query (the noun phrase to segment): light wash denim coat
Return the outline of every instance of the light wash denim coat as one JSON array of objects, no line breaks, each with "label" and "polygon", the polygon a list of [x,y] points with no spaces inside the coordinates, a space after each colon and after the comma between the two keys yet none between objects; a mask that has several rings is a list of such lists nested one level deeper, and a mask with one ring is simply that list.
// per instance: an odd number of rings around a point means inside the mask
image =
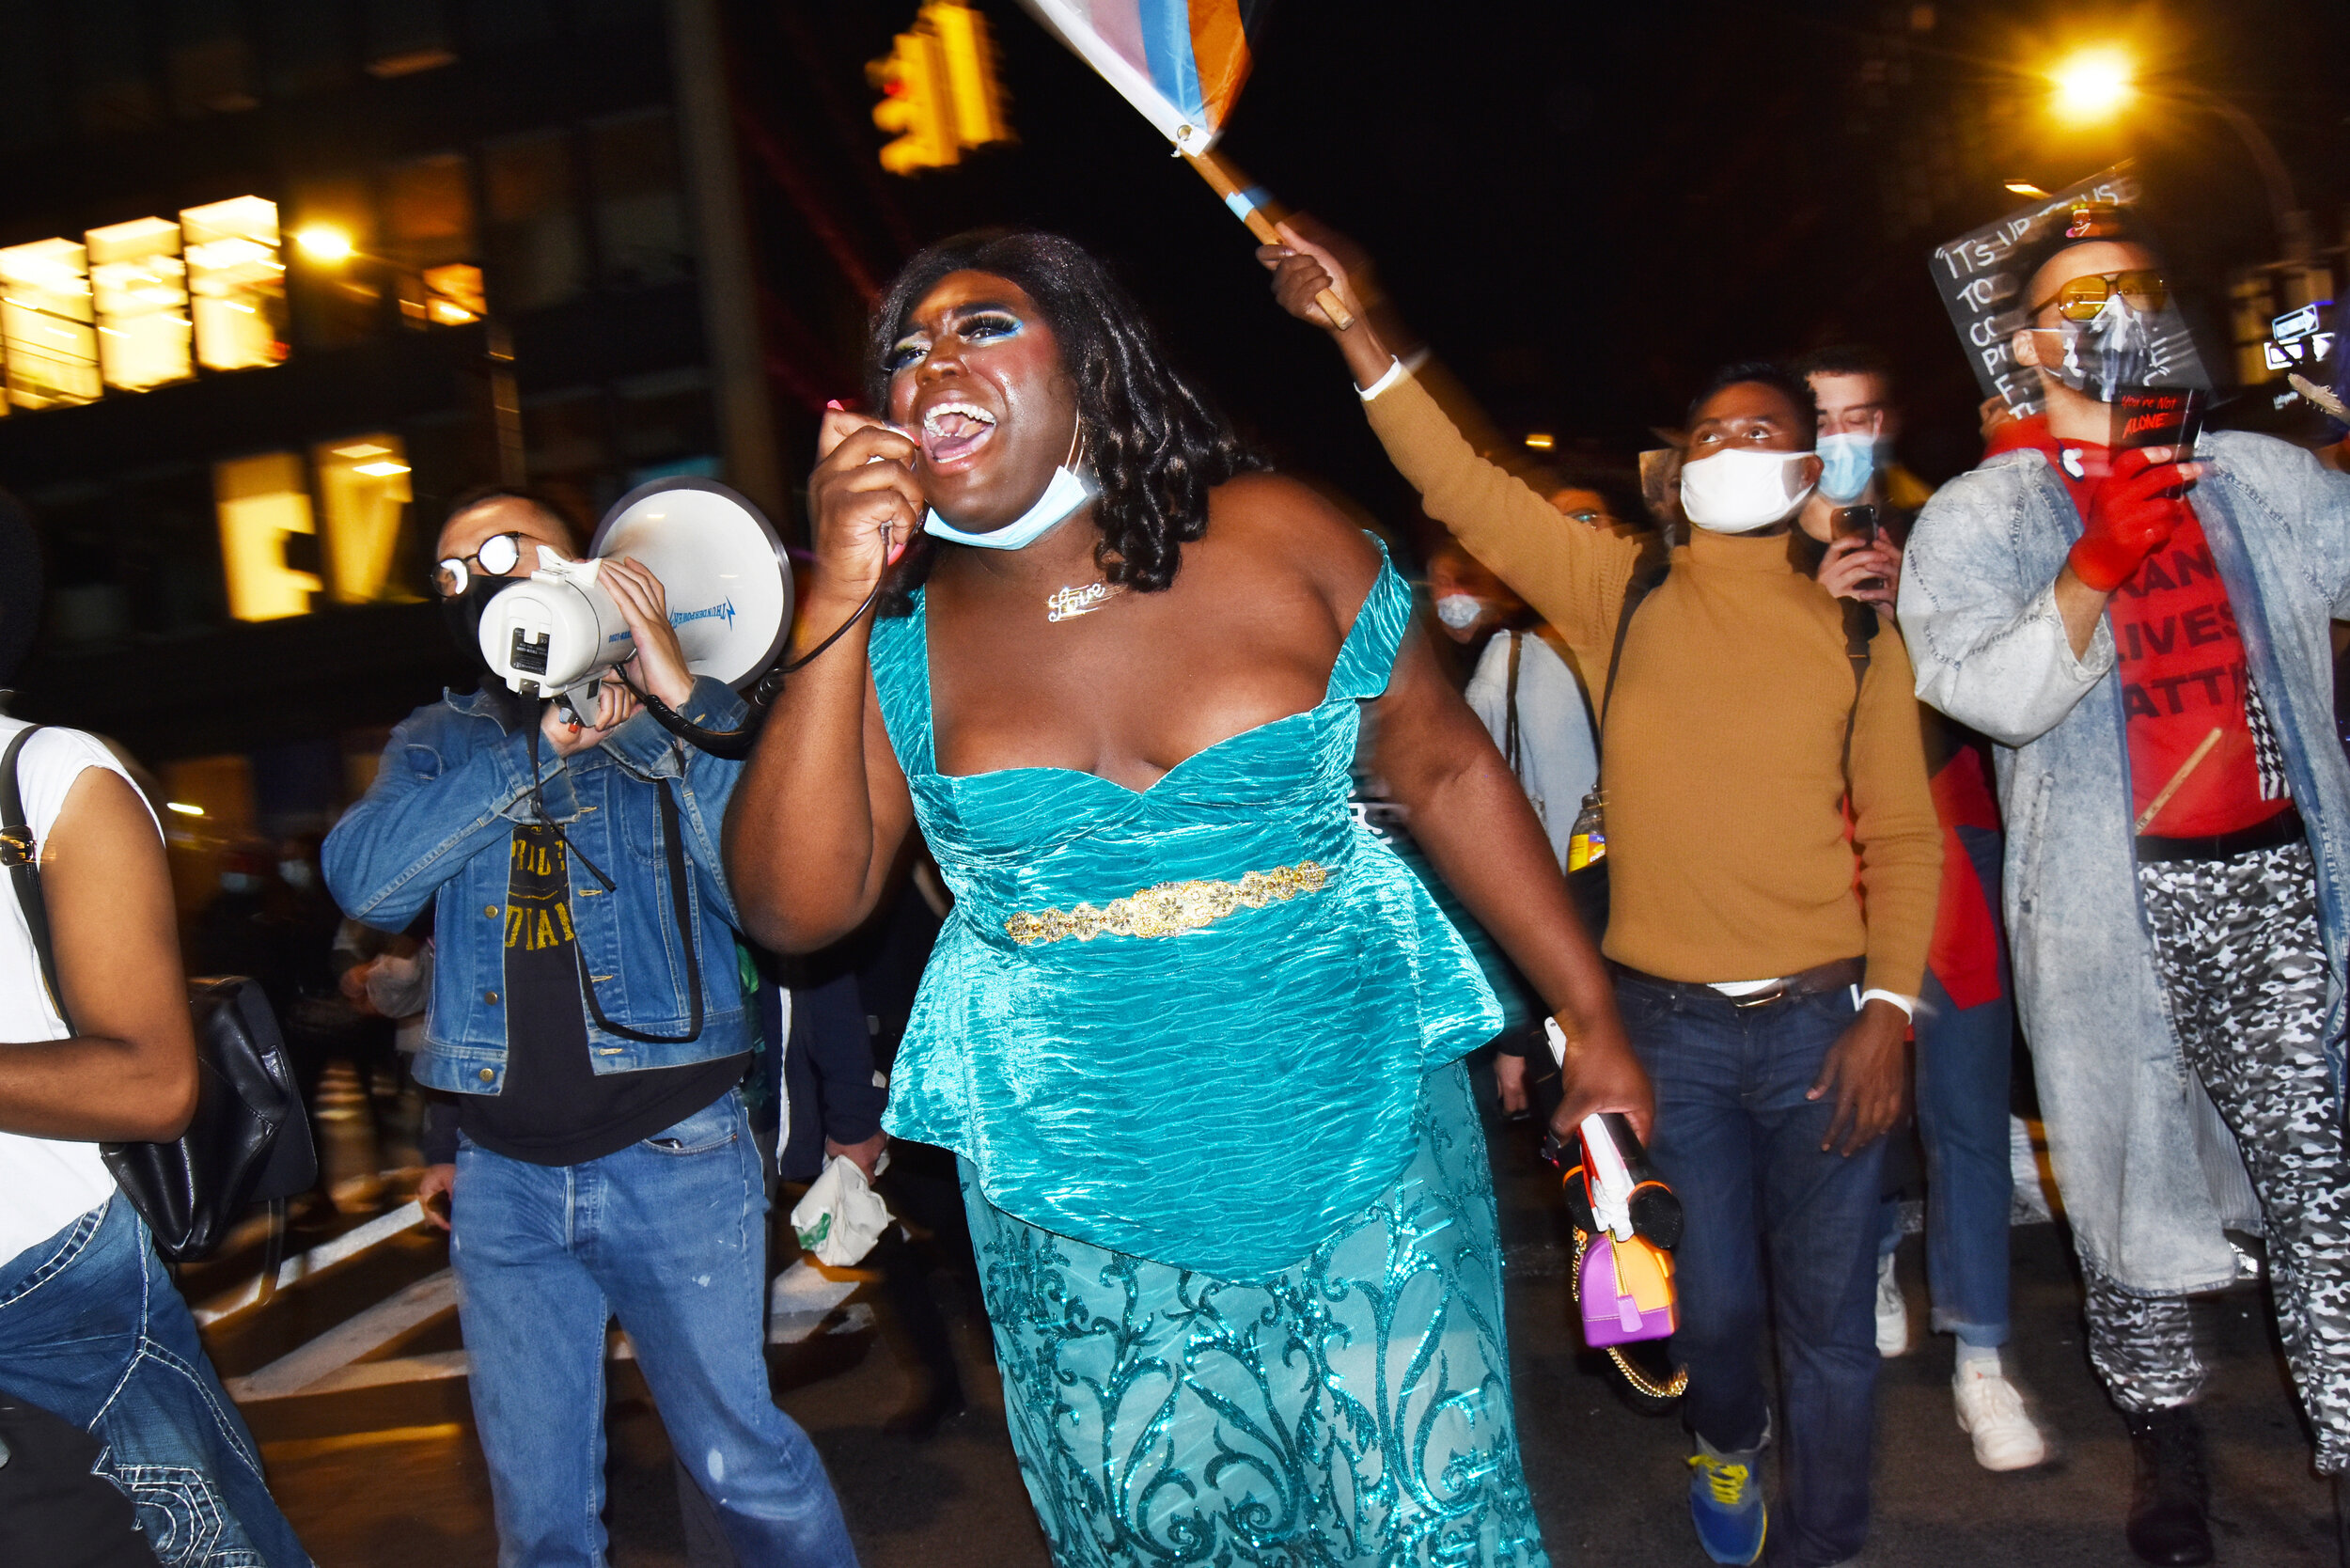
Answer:
[{"label": "light wash denim coat", "polygon": [[[2161,1294],[2216,1287],[2234,1278],[2235,1263],[2220,1228],[2248,1219],[2241,1166],[2185,1061],[2170,1019],[2138,886],[2123,709],[2111,625],[2100,623],[2085,658],[2075,658],[2054,601],[2054,582],[2083,525],[2062,478],[2037,448],[2003,453],[1940,489],[1921,513],[1908,544],[1898,606],[1923,700],[1991,738],[2007,827],[2005,905],[2020,1011],[2033,1056],[2055,1172],[2083,1258],[2125,1289]],[[2350,478],[2326,471],[2303,449],[2266,436],[2217,431],[2202,438],[2193,503],[2239,622],[2250,668],[2285,752],[2291,792],[2310,829],[2329,976],[2326,1034],[2339,1109],[2343,1062],[2345,870],[2350,869],[2350,767],[2335,736],[2329,619],[2350,616]]]},{"label": "light wash denim coat", "polygon": [[[562,760],[541,742],[540,776],[546,808],[572,844],[618,885],[608,892],[574,854],[570,872],[570,915],[598,1008],[614,1026],[658,1040],[628,1039],[587,1020],[591,1064],[598,1074],[691,1064],[749,1050],[749,1026],[734,949],[735,909],[723,871],[719,841],[726,805],[744,766],[682,745],[641,712],[598,745]],[[449,693],[395,728],[372,784],[326,839],[321,859],[329,887],[346,915],[369,925],[399,931],[430,902],[434,904],[435,970],[426,1036],[414,1070],[421,1084],[455,1092],[498,1093],[504,1086],[508,1036],[504,1002],[505,934],[512,827],[533,816],[527,728],[508,729],[491,693]],[[657,794],[665,780],[676,801],[692,959],[681,935]],[[740,724],[746,708],[737,694],[707,677],[697,680],[685,716],[708,727]],[[699,968],[703,1027],[690,1041],[694,999],[687,976]]]}]

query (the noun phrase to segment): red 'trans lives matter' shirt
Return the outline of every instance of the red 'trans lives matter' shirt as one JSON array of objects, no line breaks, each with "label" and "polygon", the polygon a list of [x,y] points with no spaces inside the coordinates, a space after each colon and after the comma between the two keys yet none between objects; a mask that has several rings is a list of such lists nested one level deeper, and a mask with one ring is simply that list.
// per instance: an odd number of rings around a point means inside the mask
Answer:
[{"label": "red 'trans lives matter' shirt", "polygon": [[[2217,729],[2221,736],[2143,832],[2171,839],[2234,834],[2267,821],[2290,806],[2275,745],[2250,679],[2240,631],[2199,519],[2188,503],[2176,530],[2117,590],[2107,604],[2124,698],[2134,816],[2141,815]],[[2048,454],[2085,519],[2112,456],[2107,447],[2054,439],[2043,416],[2004,427],[1993,437],[1992,452],[2032,447]]]}]

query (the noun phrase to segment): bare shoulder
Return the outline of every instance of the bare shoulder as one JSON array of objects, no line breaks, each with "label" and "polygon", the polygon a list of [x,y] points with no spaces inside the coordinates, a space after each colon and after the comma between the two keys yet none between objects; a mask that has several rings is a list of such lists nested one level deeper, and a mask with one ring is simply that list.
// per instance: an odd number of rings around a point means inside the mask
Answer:
[{"label": "bare shoulder", "polygon": [[1253,473],[1238,477],[1212,492],[1208,540],[1224,568],[1266,581],[1304,582],[1324,602],[1340,627],[1349,623],[1375,582],[1382,563],[1379,549],[1365,530],[1365,520],[1351,515],[1339,501],[1296,478],[1277,473]]},{"label": "bare shoulder", "polygon": [[119,775],[105,767],[88,766],[76,776],[43,843],[41,858],[45,871],[54,859],[70,871],[94,853],[143,858],[149,850],[161,852],[160,835],[150,809],[133,786]]}]

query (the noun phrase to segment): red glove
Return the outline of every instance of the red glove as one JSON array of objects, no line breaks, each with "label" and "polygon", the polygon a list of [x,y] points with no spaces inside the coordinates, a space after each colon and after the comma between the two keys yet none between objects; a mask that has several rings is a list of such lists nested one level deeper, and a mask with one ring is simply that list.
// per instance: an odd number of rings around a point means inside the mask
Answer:
[{"label": "red glove", "polygon": [[2128,580],[2147,557],[2168,542],[2184,516],[2182,497],[2186,482],[2176,461],[2150,463],[2145,449],[2132,448],[2119,454],[2092,501],[2083,537],[2072,548],[2068,557],[2076,578],[2094,590],[2109,593]]}]

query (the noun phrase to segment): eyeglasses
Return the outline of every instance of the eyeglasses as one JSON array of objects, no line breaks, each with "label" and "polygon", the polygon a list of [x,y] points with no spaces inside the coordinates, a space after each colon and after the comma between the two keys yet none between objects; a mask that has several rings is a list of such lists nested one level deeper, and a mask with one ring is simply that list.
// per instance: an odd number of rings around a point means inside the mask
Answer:
[{"label": "eyeglasses", "polygon": [[2057,291],[2031,308],[2033,319],[2053,303],[2063,319],[2081,323],[2094,319],[2111,299],[2118,295],[2133,309],[2149,314],[2164,309],[2170,290],[2166,279],[2154,270],[2130,270],[2100,274],[2090,274],[2068,280]]},{"label": "eyeglasses", "polygon": [[1598,510],[1582,510],[1563,513],[1568,519],[1590,528],[1603,528],[1614,526],[1616,520],[1608,511]]},{"label": "eyeglasses", "polygon": [[490,577],[510,576],[522,559],[523,536],[518,530],[490,536],[472,556],[446,557],[438,562],[431,577],[436,591],[444,598],[454,597],[465,591],[476,570]]}]

